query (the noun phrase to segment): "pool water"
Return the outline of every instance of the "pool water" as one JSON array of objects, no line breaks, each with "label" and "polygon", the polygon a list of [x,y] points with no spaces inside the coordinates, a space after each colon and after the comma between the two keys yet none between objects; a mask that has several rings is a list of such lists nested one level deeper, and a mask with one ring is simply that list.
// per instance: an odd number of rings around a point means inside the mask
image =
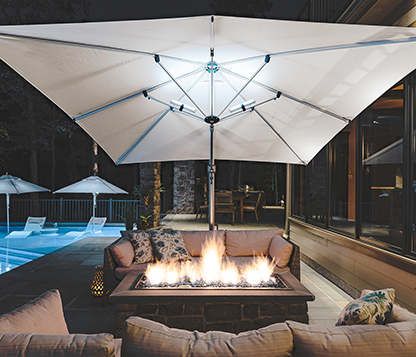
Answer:
[{"label": "pool water", "polygon": [[[4,273],[40,257],[84,238],[92,235],[91,232],[87,233],[83,233],[87,224],[75,224],[70,226],[68,225],[57,226],[58,230],[56,233],[38,234],[33,234],[25,238],[4,238],[8,235],[6,226],[0,226],[0,274]],[[103,227],[100,232],[95,232],[93,236],[105,236],[116,237],[120,236],[120,230],[126,229],[123,224],[111,224]],[[23,230],[24,224],[19,225],[14,225],[10,227],[10,232],[15,231]],[[65,233],[79,231],[80,235],[75,235],[65,236]]]}]

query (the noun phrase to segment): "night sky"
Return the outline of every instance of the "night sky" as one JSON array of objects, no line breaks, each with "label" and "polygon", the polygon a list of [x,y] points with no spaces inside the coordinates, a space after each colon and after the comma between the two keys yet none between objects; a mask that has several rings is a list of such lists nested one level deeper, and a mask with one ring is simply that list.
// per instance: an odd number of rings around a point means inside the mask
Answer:
[{"label": "night sky", "polygon": [[[110,0],[90,0],[90,17],[92,21],[125,20],[173,17],[180,17],[204,15],[212,15],[213,11],[210,6],[211,0],[168,0],[160,1]],[[295,19],[307,0],[271,0],[272,6],[269,12],[264,14],[266,18],[277,19]],[[240,5],[245,3],[245,1],[237,0],[232,1],[220,0],[234,5],[230,6],[240,12],[244,13],[244,9]],[[259,0],[250,0],[254,2]]]}]

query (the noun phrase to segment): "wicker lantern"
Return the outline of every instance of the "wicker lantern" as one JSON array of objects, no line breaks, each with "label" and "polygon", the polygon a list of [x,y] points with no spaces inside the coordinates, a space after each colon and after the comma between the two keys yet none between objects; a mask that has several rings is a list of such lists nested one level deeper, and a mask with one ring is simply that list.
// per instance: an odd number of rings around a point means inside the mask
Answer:
[{"label": "wicker lantern", "polygon": [[90,286],[90,288],[91,292],[94,297],[99,297],[103,296],[104,292],[104,280],[103,278],[104,274],[103,265],[100,265],[95,267],[95,272],[94,277]]}]

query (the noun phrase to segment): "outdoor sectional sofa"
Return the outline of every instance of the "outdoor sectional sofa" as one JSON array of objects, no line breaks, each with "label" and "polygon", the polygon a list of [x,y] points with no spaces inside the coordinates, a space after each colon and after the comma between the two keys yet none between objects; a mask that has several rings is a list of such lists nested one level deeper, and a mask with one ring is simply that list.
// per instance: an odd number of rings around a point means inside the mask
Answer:
[{"label": "outdoor sectional sofa", "polygon": [[291,321],[271,325],[267,327],[238,334],[216,331],[202,333],[170,328],[156,322],[137,317],[131,317],[125,321],[122,338],[115,340],[111,334],[69,334],[64,317],[59,290],[50,290],[37,298],[7,314],[0,316],[0,355],[12,357],[16,356],[91,356],[95,357],[166,356],[172,357],[181,356],[208,357],[212,356],[239,357],[257,356],[268,357],[333,357],[338,356],[355,357],[360,355],[368,357],[396,356],[405,357],[415,356],[416,346],[416,315],[398,306],[394,305],[386,325],[361,325],[326,328],[316,325],[308,325]]},{"label": "outdoor sectional sofa", "polygon": [[[221,240],[225,247],[226,257],[238,266],[248,263],[252,258],[253,254],[267,256],[271,259],[274,259],[275,267],[274,271],[277,272],[289,271],[300,281],[300,253],[297,245],[282,238],[283,234],[283,229],[265,229],[263,230],[226,230],[204,231],[180,231],[182,236],[187,250],[193,259],[200,260],[201,250],[203,245],[208,239],[215,238]],[[128,238],[127,238],[122,237],[104,249],[104,287],[105,291],[112,291],[129,272],[134,271],[140,273],[144,273],[149,263],[134,264],[133,262],[135,253],[133,247]],[[122,233],[127,237],[132,231],[127,231]],[[149,234],[153,234],[150,230]]]}]

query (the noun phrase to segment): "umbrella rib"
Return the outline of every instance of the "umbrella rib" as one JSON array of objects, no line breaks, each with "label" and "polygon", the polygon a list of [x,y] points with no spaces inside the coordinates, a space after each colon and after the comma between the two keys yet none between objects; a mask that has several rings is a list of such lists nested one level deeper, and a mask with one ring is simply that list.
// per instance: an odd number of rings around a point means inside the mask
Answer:
[{"label": "umbrella rib", "polygon": [[[150,92],[161,88],[167,85],[173,83],[171,82],[173,81],[169,80],[162,83],[156,85],[144,91],[141,91],[121,99],[113,102],[101,107],[87,113],[81,115],[73,119],[75,121],[86,118],[87,117],[95,114],[124,102],[138,97],[146,92]],[[196,74],[205,70],[204,66],[199,68],[193,71],[180,76],[178,79],[183,79]]]},{"label": "umbrella rib", "polygon": [[[95,49],[110,51],[119,52],[142,55],[155,56],[155,53],[144,51],[134,50],[111,46],[102,45],[98,45],[73,41],[53,39],[49,38],[43,38],[35,36],[21,35],[11,34],[0,32],[0,36],[3,37],[15,39],[21,39],[30,40],[36,42],[47,43],[52,44],[65,45]],[[202,62],[194,61],[182,58],[172,56],[164,55],[159,55],[159,56],[167,59],[195,64],[200,65],[204,65]]]},{"label": "umbrella rib", "polygon": [[280,139],[292,152],[300,161],[302,163],[305,165],[307,165],[305,161],[300,158],[300,157],[281,135],[266,119],[257,109],[254,109],[254,111],[269,127],[274,133],[276,135],[280,138]]},{"label": "umbrella rib", "polygon": [[246,82],[242,87],[235,95],[232,99],[223,109],[218,115],[218,118],[226,109],[226,108],[230,106],[231,104],[254,79],[261,70],[268,64],[270,60],[270,56],[268,55],[266,55],[262,64],[250,78],[246,79]]},{"label": "umbrella rib", "polygon": [[172,80],[178,87],[188,98],[193,104],[200,112],[204,117],[206,117],[205,113],[202,110],[195,102],[190,96],[185,89],[181,86],[177,80],[160,61],[160,59],[159,55],[155,55],[155,60],[156,62],[165,72]]},{"label": "umbrella rib", "polygon": [[[382,40],[376,41],[360,42],[347,44],[324,46],[293,50],[272,53],[269,55],[273,57],[278,56],[285,56],[292,55],[313,53],[349,49],[374,46],[401,44],[416,42],[416,37],[410,37],[410,38],[399,40]],[[222,63],[223,66],[248,61],[255,60],[263,57],[265,55],[259,55],[255,56],[235,60]]]},{"label": "umbrella rib", "polygon": [[[282,92],[281,91],[271,87],[259,82],[253,80],[252,83],[261,87],[267,90],[276,94],[280,92],[282,96],[288,99],[304,105],[328,115],[340,120],[341,120],[347,123],[351,122],[351,119],[349,119],[327,110],[319,107],[313,104],[290,95]],[[229,74],[241,79],[246,79],[248,78],[242,75],[241,75],[229,70],[222,67],[221,66],[221,70]]]},{"label": "umbrella rib", "polygon": [[136,147],[140,144],[140,143],[153,129],[168,113],[171,109],[169,108],[164,111],[161,116],[160,116],[156,119],[154,123],[151,124],[149,128],[147,128],[145,132],[124,152],[116,162],[116,165],[120,164],[132,151]]},{"label": "umbrella rib", "polygon": [[[147,99],[151,99],[164,105],[169,107],[169,109],[165,110],[165,112],[148,128],[146,130],[129,148],[129,149],[124,152],[122,156],[118,159],[116,163],[117,165],[121,163],[134,149],[153,129],[163,118],[163,117],[167,115],[169,111],[180,112],[178,113],[183,114],[200,120],[204,120],[203,119],[198,117],[195,115],[181,111],[176,111],[173,107],[166,103],[155,98],[148,96],[146,92]],[[204,73],[194,81],[194,82],[190,87],[188,90],[191,90],[203,77]],[[182,96],[180,99],[184,98]]]},{"label": "umbrella rib", "polygon": [[[276,130],[264,117],[254,106],[251,111],[254,111],[268,126],[281,140],[304,165],[306,165],[305,161],[302,160],[299,156],[286,141]],[[228,79],[221,73],[221,75],[223,78],[229,85],[235,92],[237,90],[236,89]],[[264,101],[263,102],[258,104],[257,106],[263,104],[264,104],[272,100],[274,100],[280,97],[279,92],[278,92],[274,98]],[[245,98],[240,94],[239,95],[245,102]],[[246,112],[242,112],[240,113],[244,113]],[[222,120],[225,119],[224,117]]]}]

